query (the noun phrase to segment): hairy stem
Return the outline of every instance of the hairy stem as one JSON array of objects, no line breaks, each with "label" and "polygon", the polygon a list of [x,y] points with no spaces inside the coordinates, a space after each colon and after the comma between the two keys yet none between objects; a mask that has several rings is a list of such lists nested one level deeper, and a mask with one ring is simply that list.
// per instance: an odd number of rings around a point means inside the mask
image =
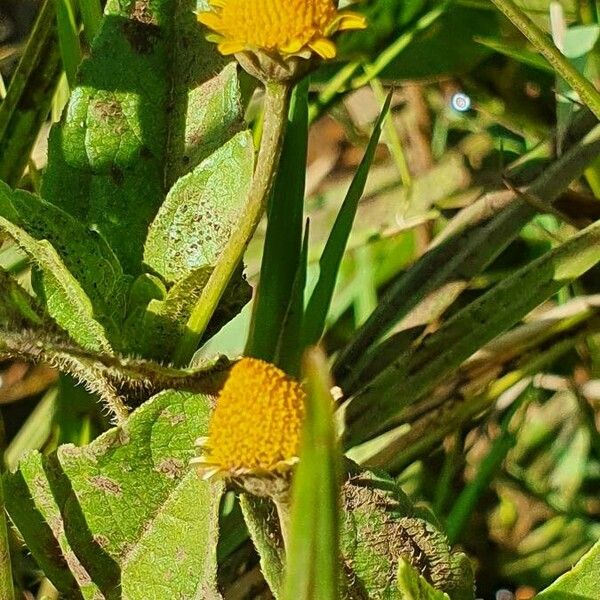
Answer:
[{"label": "hairy stem", "polygon": [[187,364],[191,359],[232,276],[243,257],[246,249],[265,211],[279,162],[287,119],[291,88],[288,84],[270,82],[266,86],[263,135],[258,156],[258,162],[246,209],[238,227],[227,243],[219,260],[189,318],[185,332],[180,341],[175,358],[176,364]]},{"label": "hairy stem", "polygon": [[579,95],[581,99],[595,115],[600,120],[600,94],[589,80],[585,78],[561,52],[544,32],[511,0],[491,0],[497,7],[529,40],[546,59],[555,70]]}]

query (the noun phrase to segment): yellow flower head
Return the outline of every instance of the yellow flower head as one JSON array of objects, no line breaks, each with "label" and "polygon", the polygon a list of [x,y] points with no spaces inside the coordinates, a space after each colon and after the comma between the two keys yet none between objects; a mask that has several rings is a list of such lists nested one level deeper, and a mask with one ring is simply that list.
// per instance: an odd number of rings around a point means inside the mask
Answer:
[{"label": "yellow flower head", "polygon": [[219,473],[232,477],[243,475],[269,475],[287,471],[298,459],[301,431],[304,412],[305,394],[300,384],[276,367],[266,362],[251,358],[244,358],[235,364],[219,394],[209,427],[209,436],[198,441],[203,450],[203,455],[193,461],[206,479]]},{"label": "yellow flower head", "polygon": [[220,52],[225,55],[235,54],[246,51],[255,52],[261,51],[277,55],[283,58],[294,57],[310,58],[313,52],[325,59],[330,59],[336,56],[336,48],[330,37],[338,31],[366,28],[366,22],[363,16],[347,11],[339,11],[334,0],[208,0],[213,10],[199,13],[198,17],[199,21],[214,31]]}]

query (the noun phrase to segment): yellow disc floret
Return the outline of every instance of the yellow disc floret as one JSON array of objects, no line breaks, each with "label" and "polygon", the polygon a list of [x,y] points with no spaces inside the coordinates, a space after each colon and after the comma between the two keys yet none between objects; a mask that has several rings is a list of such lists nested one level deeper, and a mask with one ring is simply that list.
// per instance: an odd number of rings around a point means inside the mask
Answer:
[{"label": "yellow disc floret", "polygon": [[308,58],[313,52],[326,59],[336,57],[336,46],[329,38],[338,31],[363,28],[367,25],[363,16],[347,11],[339,11],[333,0],[208,0],[214,10],[198,14],[198,20],[216,33],[220,52],[226,55],[247,51],[264,51],[277,54],[283,57],[294,56],[302,56]]},{"label": "yellow disc floret", "polygon": [[303,419],[305,394],[300,384],[275,366],[263,361],[251,358],[244,358],[235,364],[219,394],[209,427],[209,437],[200,441],[205,455],[194,461],[206,477],[219,473],[234,477],[245,474],[271,474],[287,470],[297,460]]}]

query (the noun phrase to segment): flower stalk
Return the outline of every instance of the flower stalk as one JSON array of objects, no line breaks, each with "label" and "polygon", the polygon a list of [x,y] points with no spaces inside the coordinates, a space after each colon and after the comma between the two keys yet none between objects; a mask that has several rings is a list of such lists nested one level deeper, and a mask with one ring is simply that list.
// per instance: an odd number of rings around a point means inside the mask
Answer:
[{"label": "flower stalk", "polygon": [[251,239],[265,212],[279,163],[287,119],[292,87],[291,83],[270,81],[265,84],[265,94],[263,134],[257,160],[257,165],[245,212],[239,225],[227,243],[222,254],[189,318],[185,332],[180,341],[175,358],[176,364],[187,364],[191,360],[232,276],[240,262]]}]

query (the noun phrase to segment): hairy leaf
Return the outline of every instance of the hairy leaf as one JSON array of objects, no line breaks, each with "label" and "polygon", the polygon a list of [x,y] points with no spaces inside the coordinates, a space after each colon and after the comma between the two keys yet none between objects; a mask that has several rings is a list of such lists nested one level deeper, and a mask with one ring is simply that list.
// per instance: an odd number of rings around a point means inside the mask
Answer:
[{"label": "hairy leaf", "polygon": [[28,254],[34,264],[42,274],[42,289],[47,309],[49,313],[61,327],[71,335],[73,339],[87,349],[99,351],[110,352],[111,348],[105,329],[95,318],[93,306],[90,300],[80,285],[67,268],[56,251],[48,241],[44,240],[38,241],[27,233],[4,218],[0,216],[0,231],[7,235],[24,251]]},{"label": "hairy leaf", "polygon": [[[174,353],[177,343],[184,331],[191,312],[201,294],[212,271],[212,267],[206,266],[194,270],[186,277],[173,286],[163,299],[152,299],[144,311],[138,313],[138,320],[135,326],[136,337],[133,341],[133,350],[147,357],[163,360]],[[243,278],[234,277],[227,289],[224,298],[215,314],[207,331],[207,336],[212,335],[223,323],[232,319],[251,298],[251,288]]]},{"label": "hairy leaf", "polygon": [[25,231],[36,240],[47,240],[60,256],[65,266],[80,285],[92,303],[95,316],[111,334],[111,341],[116,340],[119,327],[125,315],[126,293],[129,281],[124,275],[119,261],[101,236],[87,228],[68,214],[55,206],[31,194],[19,190],[13,191],[0,181],[0,215]]},{"label": "hairy leaf", "polygon": [[63,122],[52,130],[49,145],[49,164],[43,183],[43,196],[103,235],[118,256],[126,273],[137,275],[141,272],[143,248],[148,228],[172,184],[240,128],[240,110],[235,72],[231,67],[214,84],[209,81],[224,64],[212,45],[206,42],[193,14],[194,4],[188,0],[130,1],[109,0],[100,30],[93,43],[91,57],[81,64],[78,75],[79,85],[74,90]]},{"label": "hairy leaf", "polygon": [[5,488],[8,495],[6,508],[11,518],[26,541],[28,548],[46,575],[66,598],[77,600],[82,599],[100,599],[104,597],[97,586],[91,581],[90,574],[82,564],[70,547],[61,515],[45,472],[45,460],[39,452],[32,452],[21,460],[18,472],[5,475]]},{"label": "hairy leaf", "polygon": [[[110,430],[89,445],[81,448],[69,445],[59,447],[57,453],[46,458],[33,458],[43,466],[34,473],[24,469],[20,473],[35,503],[53,503],[51,510],[61,512],[47,523],[55,534],[63,527],[67,544],[62,548],[65,556],[75,556],[107,600],[124,597],[130,600],[162,600],[167,597],[198,600],[215,598],[217,520],[221,485],[206,483],[187,465],[194,452],[194,440],[207,432],[210,403],[208,396],[166,391],[156,396],[135,412],[123,426]],[[51,495],[41,496],[43,490],[49,488]],[[75,572],[75,576],[86,579],[84,574]]]},{"label": "hairy leaf", "polygon": [[216,264],[225,243],[243,213],[253,174],[254,150],[251,134],[246,131],[237,135],[200,164],[193,172],[179,180],[170,191],[156,218],[151,225],[146,243],[144,256],[146,265],[159,274],[169,283],[180,281],[198,269]]},{"label": "hairy leaf", "polygon": [[399,600],[403,598],[396,584],[396,576],[400,562],[403,558],[437,589],[446,592],[452,600],[473,600],[473,573],[468,558],[462,553],[452,551],[447,540],[429,510],[415,507],[395,481],[383,474],[363,471],[349,464],[350,476],[342,487],[344,506],[344,521],[342,531],[342,552],[349,583],[348,593],[363,597]]},{"label": "hairy leaf", "polygon": [[600,584],[600,540],[595,545],[572,569],[535,597],[536,600],[594,600],[598,595],[598,591]]},{"label": "hairy leaf", "polygon": [[402,558],[399,560],[398,577],[398,588],[401,600],[450,600],[447,594],[432,587],[423,576],[418,573],[410,564],[406,559]]}]

